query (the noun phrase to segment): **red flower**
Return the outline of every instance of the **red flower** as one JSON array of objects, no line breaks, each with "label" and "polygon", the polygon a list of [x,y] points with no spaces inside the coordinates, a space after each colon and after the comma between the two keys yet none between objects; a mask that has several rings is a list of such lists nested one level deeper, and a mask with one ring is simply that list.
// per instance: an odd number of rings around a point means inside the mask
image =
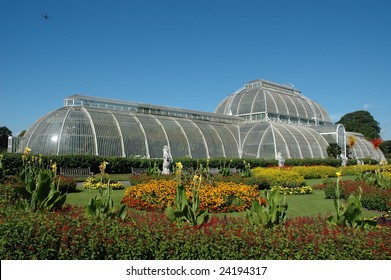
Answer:
[{"label": "red flower", "polygon": [[383,143],[383,140],[380,138],[374,138],[376,139],[372,139],[371,141],[375,149],[378,149],[381,143]]}]

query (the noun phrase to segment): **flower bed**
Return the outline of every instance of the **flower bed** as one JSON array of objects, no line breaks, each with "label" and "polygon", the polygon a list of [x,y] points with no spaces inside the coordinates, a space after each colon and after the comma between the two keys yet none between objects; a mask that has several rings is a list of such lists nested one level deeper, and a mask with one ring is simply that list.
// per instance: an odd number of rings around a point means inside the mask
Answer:
[{"label": "flower bed", "polygon": [[[286,187],[280,187],[280,194],[289,195],[297,195],[312,194],[313,192],[312,188],[309,186],[303,186],[301,187],[292,188]],[[271,189],[273,190],[278,187],[276,186],[275,186]]]},{"label": "flower bed", "polygon": [[266,168],[258,167],[251,170],[253,176],[259,180],[259,184],[269,188],[275,186],[279,186],[292,188],[304,186],[305,184],[304,176],[303,176],[296,172],[288,168]]},{"label": "flower bed", "polygon": [[201,227],[184,225],[180,227],[168,220],[162,213],[150,212],[131,212],[123,222],[113,219],[102,220],[90,219],[84,215],[84,209],[80,208],[65,209],[61,212],[28,212],[2,206],[0,213],[2,220],[0,231],[2,237],[0,241],[0,256],[2,260],[37,260],[130,260],[134,259],[147,260],[172,260],[250,260],[254,259],[283,260],[295,259],[310,260],[391,260],[391,238],[389,225],[385,224],[370,230],[356,230],[340,227],[330,227],[323,218],[299,218],[288,220],[284,227],[254,230],[247,224],[246,220],[237,218],[219,218],[213,217],[209,223]]},{"label": "flower bed", "polygon": [[[250,207],[253,200],[258,199],[260,194],[256,187],[230,182],[217,182],[213,184],[207,184],[203,183],[200,187],[199,193],[201,205],[200,204],[200,209],[208,209],[209,212],[219,213],[220,212],[241,212]],[[124,197],[122,201],[125,204],[129,207],[141,210],[149,210],[164,211],[167,206],[172,206],[176,193],[177,180],[151,180],[149,182],[130,187],[125,190]],[[186,189],[189,198],[191,194],[190,186]]]},{"label": "flower bed", "polygon": [[[391,189],[381,189],[380,187],[372,185],[362,180],[358,181],[350,180],[345,180],[340,183],[341,193],[341,198],[347,199],[350,194],[358,195],[360,188],[362,189],[361,200],[362,206],[370,210],[385,211],[391,211]],[[324,190],[326,199],[335,199],[335,190],[336,186],[335,182],[331,181],[326,181],[322,184],[313,187],[315,188]]]},{"label": "flower bed", "polygon": [[83,181],[83,188],[86,189],[96,190],[97,189],[104,189],[108,187],[108,183],[110,183],[110,185],[113,190],[124,189],[124,185],[123,187],[122,183],[113,181],[100,181],[93,177],[88,177],[84,183]]}]

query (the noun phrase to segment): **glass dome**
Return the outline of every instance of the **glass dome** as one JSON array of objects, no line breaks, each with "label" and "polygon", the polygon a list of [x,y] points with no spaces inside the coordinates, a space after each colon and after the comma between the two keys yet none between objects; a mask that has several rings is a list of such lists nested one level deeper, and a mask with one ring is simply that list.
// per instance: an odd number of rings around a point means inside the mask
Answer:
[{"label": "glass dome", "polygon": [[248,121],[270,120],[276,120],[291,124],[320,125],[331,124],[331,120],[326,110],[317,103],[307,98],[298,90],[292,87],[289,87],[263,80],[256,80],[248,83],[242,88],[224,99],[215,109],[215,113],[238,116]]}]

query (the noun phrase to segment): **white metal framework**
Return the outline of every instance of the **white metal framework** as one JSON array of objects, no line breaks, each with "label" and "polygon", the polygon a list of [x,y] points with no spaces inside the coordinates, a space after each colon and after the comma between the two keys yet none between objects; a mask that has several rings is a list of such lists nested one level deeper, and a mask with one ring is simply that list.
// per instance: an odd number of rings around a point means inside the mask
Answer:
[{"label": "white metal framework", "polygon": [[[327,112],[317,103],[302,95],[300,91],[290,86],[286,86],[263,80],[256,80],[248,83],[242,88],[222,100],[213,113],[175,108],[80,95],[72,95],[64,100],[64,106],[42,117],[34,123],[26,133],[19,149],[21,152],[26,146],[41,154],[91,154],[109,156],[140,156],[150,158],[161,158],[163,145],[168,145],[173,157],[213,158],[217,157],[272,158],[279,152],[286,158],[327,158],[327,148],[330,143],[337,143],[346,154],[346,133],[343,125],[333,125]],[[379,152],[373,149],[370,142],[359,136],[353,151],[354,155],[361,158],[366,157],[379,158]]]}]

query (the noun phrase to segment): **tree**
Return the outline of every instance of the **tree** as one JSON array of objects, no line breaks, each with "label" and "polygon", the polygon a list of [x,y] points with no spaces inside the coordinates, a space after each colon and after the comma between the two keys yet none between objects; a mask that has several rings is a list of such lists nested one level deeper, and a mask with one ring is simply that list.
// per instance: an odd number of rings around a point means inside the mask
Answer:
[{"label": "tree", "polygon": [[11,136],[12,136],[12,132],[8,128],[4,126],[5,127],[0,127],[0,150],[7,150],[8,142],[8,137]]},{"label": "tree", "polygon": [[380,148],[385,155],[386,157],[390,157],[391,153],[391,140],[388,140],[384,141],[384,142],[380,144]]},{"label": "tree", "polygon": [[380,128],[379,124],[368,111],[363,110],[359,110],[345,115],[336,123],[339,124],[343,124],[346,130],[346,131],[355,132],[363,134],[366,139],[371,140],[376,138],[380,138]]},{"label": "tree", "polygon": [[327,148],[327,153],[329,157],[336,158],[339,156],[340,156],[342,150],[341,147],[337,146],[339,145],[335,143],[331,143]]},{"label": "tree", "polygon": [[19,133],[18,137],[23,137],[25,135],[26,131],[27,130],[23,130],[23,131]]}]

